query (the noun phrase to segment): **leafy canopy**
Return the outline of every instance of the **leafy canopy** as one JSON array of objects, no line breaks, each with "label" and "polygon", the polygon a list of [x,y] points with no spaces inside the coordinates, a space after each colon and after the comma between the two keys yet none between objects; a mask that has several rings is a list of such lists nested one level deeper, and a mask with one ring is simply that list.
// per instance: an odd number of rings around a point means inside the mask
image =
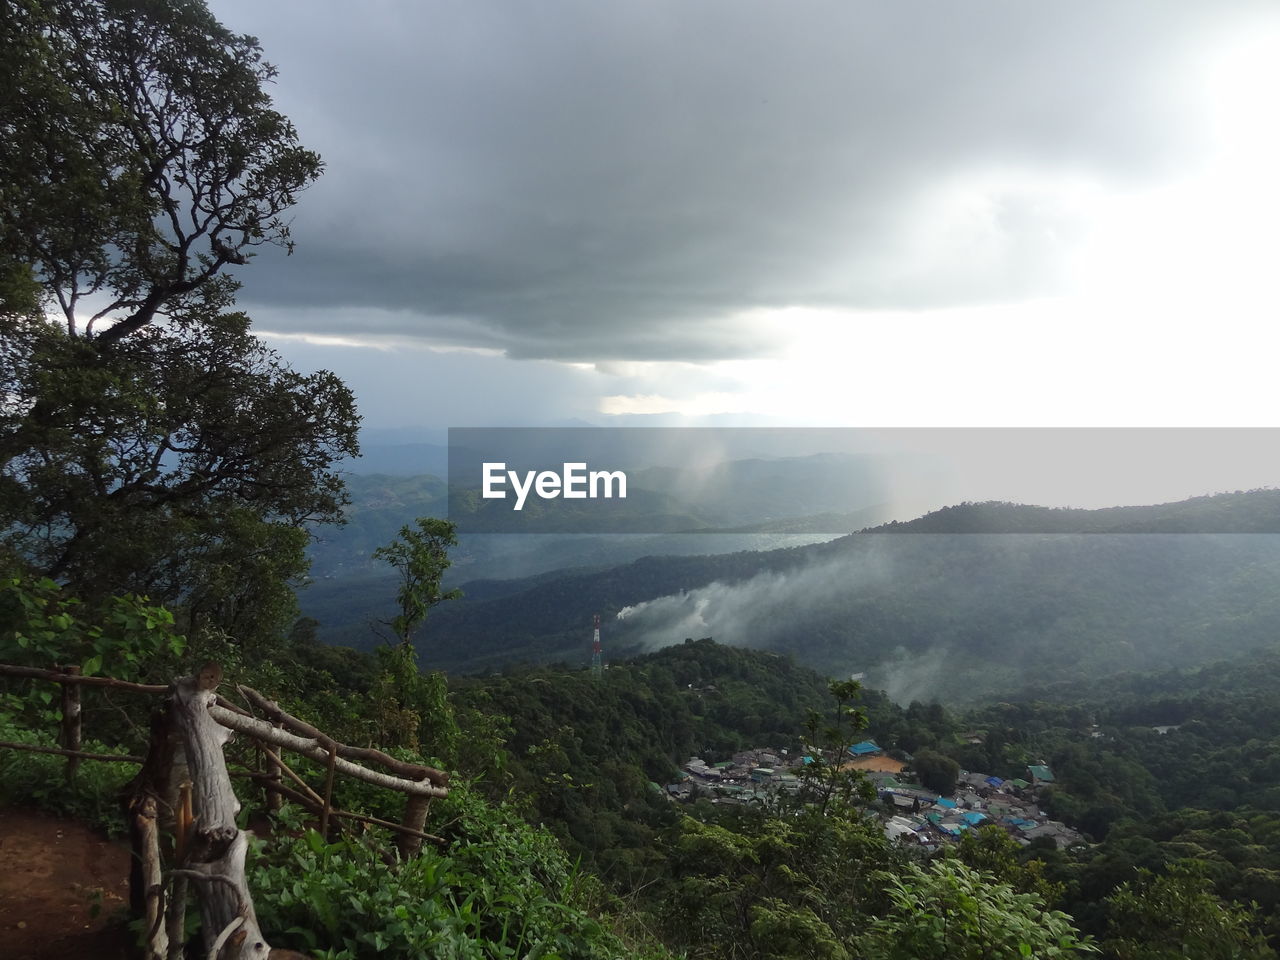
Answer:
[{"label": "leafy canopy", "polygon": [[1107,901],[1110,924],[1110,936],[1104,945],[1110,955],[1119,960],[1167,960],[1188,956],[1212,960],[1273,960],[1277,955],[1255,929],[1257,904],[1247,907],[1222,901],[1214,894],[1211,881],[1188,866],[1173,866],[1167,875],[1157,877],[1147,870],[1140,870],[1138,880],[1122,884]]},{"label": "leafy canopy", "polygon": [[25,339],[6,339],[0,371],[0,389],[16,401],[0,409],[0,542],[37,573],[70,583],[73,591],[91,603],[113,593],[133,592],[184,605],[192,625],[205,621],[242,636],[270,630],[289,617],[294,607],[288,585],[306,570],[304,522],[337,520],[346,497],[332,466],[336,457],[357,452],[356,418],[351,392],[331,373],[298,374],[250,334],[243,314],[221,314],[203,323],[149,328],[115,345],[108,355],[40,320],[24,325]]},{"label": "leafy canopy", "polygon": [[8,300],[21,303],[20,268],[25,266],[42,284],[41,300],[60,311],[68,334],[95,334],[104,342],[120,341],[163,315],[178,320],[201,305],[201,292],[231,264],[244,264],[254,247],[270,243],[291,246],[284,213],[321,170],[320,157],[299,145],[293,125],[273,108],[264,86],[276,76],[254,38],[228,32],[198,0],[14,0],[1,30],[0,87],[11,92],[0,115],[0,244]]},{"label": "leafy canopy", "polygon": [[954,859],[942,858],[923,868],[910,863],[900,873],[883,875],[891,903],[890,909],[873,921],[861,944],[866,960],[1007,960],[1075,957],[1098,952],[1090,939],[1080,937],[1066,914],[1045,910],[1043,902],[1034,894],[1016,892],[1006,884],[996,882]]},{"label": "leafy canopy", "polygon": [[11,563],[64,583],[88,603],[122,592],[145,593],[186,612],[188,631],[205,625],[243,637],[274,635],[295,612],[290,585],[306,571],[304,523],[337,520],[346,499],[333,463],[358,453],[352,393],[332,373],[298,374],[249,333],[249,318],[232,310],[237,283],[225,273],[265,243],[292,247],[285,212],[322,169],[318,156],[299,145],[292,123],[272,108],[265,86],[276,76],[253,38],[226,31],[198,0],[16,0],[0,25],[0,88],[8,92],[0,118],[0,392],[0,539]]}]

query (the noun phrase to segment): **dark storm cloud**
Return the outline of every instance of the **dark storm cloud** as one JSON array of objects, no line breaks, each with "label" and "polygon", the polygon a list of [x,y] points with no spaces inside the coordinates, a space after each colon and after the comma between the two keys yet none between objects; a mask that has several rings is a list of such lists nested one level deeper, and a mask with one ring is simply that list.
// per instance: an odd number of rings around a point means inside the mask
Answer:
[{"label": "dark storm cloud", "polygon": [[[1001,170],[1120,186],[1159,180],[1198,162],[1202,119],[1191,61],[1207,39],[1252,9],[1242,4],[1077,2],[1073,3],[699,2],[650,0],[327,4],[212,0],[213,11],[231,28],[256,34],[281,73],[276,100],[327,162],[327,174],[298,205],[295,258],[264,257],[243,274],[246,303],[273,307],[273,328],[318,333],[419,336],[432,342],[501,348],[513,356],[567,359],[702,359],[756,355],[768,345],[734,333],[736,311],[786,305],[913,308],[1015,299],[1056,290],[1056,265],[1081,224],[1049,191],[999,185]],[[941,186],[994,171],[995,182],[960,219],[936,208]]]}]

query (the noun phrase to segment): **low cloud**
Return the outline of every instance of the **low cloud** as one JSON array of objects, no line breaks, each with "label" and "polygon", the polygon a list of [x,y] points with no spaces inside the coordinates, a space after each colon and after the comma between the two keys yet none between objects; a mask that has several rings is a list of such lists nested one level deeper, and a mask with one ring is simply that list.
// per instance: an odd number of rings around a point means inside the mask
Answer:
[{"label": "low cloud", "polygon": [[[692,638],[710,637],[729,645],[769,649],[796,645],[796,634],[808,628],[812,620],[810,608],[821,609],[845,593],[886,583],[892,570],[883,553],[874,546],[853,557],[813,562],[792,570],[763,572],[742,581],[730,583],[718,582],[622,608],[617,615],[622,642],[653,650]],[[864,670],[866,665],[849,663],[849,672]]]}]

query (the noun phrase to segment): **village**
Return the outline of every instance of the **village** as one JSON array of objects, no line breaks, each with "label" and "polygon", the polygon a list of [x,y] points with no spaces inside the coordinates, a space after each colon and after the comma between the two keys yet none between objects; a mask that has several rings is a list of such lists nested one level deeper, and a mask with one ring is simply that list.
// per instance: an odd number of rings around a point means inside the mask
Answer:
[{"label": "village", "polygon": [[[910,762],[891,757],[875,741],[867,740],[847,747],[848,758],[842,761],[839,769],[861,771],[880,799],[880,812],[868,811],[880,820],[886,838],[929,852],[959,839],[968,831],[989,825],[998,826],[1024,847],[1040,838],[1049,838],[1060,850],[1087,842],[1083,836],[1060,821],[1049,819],[1038,803],[1040,792],[1055,781],[1051,770],[1043,764],[1027,766],[1027,778],[1003,779],[980,772],[960,771],[953,795],[944,796],[903,778],[911,771]],[[702,797],[720,805],[763,804],[802,791],[804,767],[814,761],[812,755],[789,756],[787,749],[755,748],[734,754],[730,760],[710,764],[696,756],[686,761],[678,778],[663,789],[672,802],[691,802]]]}]

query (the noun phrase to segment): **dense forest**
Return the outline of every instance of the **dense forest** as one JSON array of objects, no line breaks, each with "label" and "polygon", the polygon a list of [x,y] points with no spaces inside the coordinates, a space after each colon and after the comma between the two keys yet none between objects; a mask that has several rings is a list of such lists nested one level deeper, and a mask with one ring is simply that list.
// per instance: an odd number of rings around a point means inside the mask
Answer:
[{"label": "dense forest", "polygon": [[[199,0],[17,0],[0,23],[0,88],[8,92],[0,134],[0,810],[24,807],[78,820],[135,844],[134,872],[157,869],[109,919],[142,949],[169,935],[165,956],[367,958],[702,958],[706,960],[1273,957],[1280,942],[1280,717],[1272,698],[1280,667],[1272,490],[1091,515],[1001,505],[965,505],[910,523],[787,551],[640,560],[473,588],[470,604],[446,580],[457,541],[452,523],[427,516],[440,491],[386,483],[385,503],[367,499],[355,548],[389,570],[386,597],[348,594],[342,602],[380,622],[384,635],[349,647],[319,642],[323,622],[298,616],[310,540],[351,505],[341,467],[358,454],[360,420],[351,390],[330,372],[299,373],[254,333],[232,277],[265,244],[292,250],[289,211],[324,169],[266,93],[275,74],[255,39],[226,30]],[[966,774],[1058,822],[1033,840],[996,822],[947,835],[903,827],[896,811],[950,801]],[[182,691],[229,717],[207,752],[163,726]],[[877,674],[914,655],[934,665],[920,698],[876,690]],[[414,772],[416,793],[384,789],[387,780],[339,777],[353,755]],[[230,884],[234,920],[219,931],[184,905]],[[688,603],[733,612],[733,631],[684,634]],[[587,668],[583,626],[593,612],[607,615],[609,662]],[[192,774],[170,794],[150,790],[153,757]],[[747,755],[774,759],[753,765],[736,793],[710,786]],[[202,869],[237,848],[244,886]],[[194,770],[207,760],[229,785],[218,803]],[[866,753],[896,771],[895,789],[850,759]],[[288,763],[263,745],[267,736],[303,745]],[[154,904],[166,896],[183,905],[171,930]],[[961,684],[971,696],[999,688],[1001,699],[955,705]],[[216,837],[208,828],[218,804],[232,824]],[[64,930],[39,930],[51,950]]]},{"label": "dense forest", "polygon": [[[592,956],[590,915],[608,922],[634,952],[667,948],[698,956],[862,956],[924,931],[943,889],[966,889],[994,917],[1009,909],[1059,940],[1072,926],[1111,956],[1171,956],[1188,943],[1224,951],[1196,956],[1272,956],[1265,941],[1280,934],[1280,865],[1275,860],[1280,788],[1273,761],[1280,717],[1269,705],[1280,653],[1188,672],[1114,677],[1102,688],[1040,692],[960,714],[923,702],[901,707],[874,691],[860,691],[846,738],[869,737],[899,757],[944,757],[960,768],[1013,777],[1041,760],[1053,767],[1057,782],[1041,794],[1048,811],[1083,830],[1087,843],[1067,850],[1039,840],[1021,848],[999,827],[986,827],[928,858],[885,839],[874,816],[879,802],[861,796],[820,816],[810,806],[723,806],[709,795],[687,806],[671,802],[660,789],[690,754],[716,761],[749,746],[806,750],[812,714],[835,716],[828,681],[780,656],[695,640],[613,666],[598,680],[588,670],[536,669],[449,682],[405,677],[387,653],[378,656],[294,641],[273,649],[270,663],[237,665],[237,677],[275,691],[293,709],[337,730],[429,756],[467,778],[440,813],[442,835],[468,851],[430,910],[453,909],[481,855],[489,882],[533,884],[520,860],[540,850],[535,887],[520,888],[525,910],[550,901],[576,903],[585,926],[579,947]],[[119,782],[88,766],[73,791],[63,789],[59,761],[17,753],[2,756],[6,802],[36,802],[121,829],[108,789]],[[266,910],[303,929],[322,929],[324,898],[395,882],[392,901],[419,881],[368,864],[372,879],[347,875],[334,890],[320,882],[304,897],[259,889]],[[10,688],[4,738],[52,743],[51,708]],[[296,861],[320,870],[352,840],[267,854],[256,877],[263,884]],[[85,711],[105,750],[137,749],[136,734],[120,724],[118,704],[88,701]],[[387,798],[362,792],[342,799],[392,817]],[[176,670],[180,657],[152,654],[145,671]],[[295,934],[299,948],[342,943],[338,940]],[[1171,903],[1187,918],[1185,924],[1167,922]],[[574,859],[587,871],[568,885]],[[970,930],[984,950],[1002,949]],[[485,896],[517,895],[501,884]]]}]

